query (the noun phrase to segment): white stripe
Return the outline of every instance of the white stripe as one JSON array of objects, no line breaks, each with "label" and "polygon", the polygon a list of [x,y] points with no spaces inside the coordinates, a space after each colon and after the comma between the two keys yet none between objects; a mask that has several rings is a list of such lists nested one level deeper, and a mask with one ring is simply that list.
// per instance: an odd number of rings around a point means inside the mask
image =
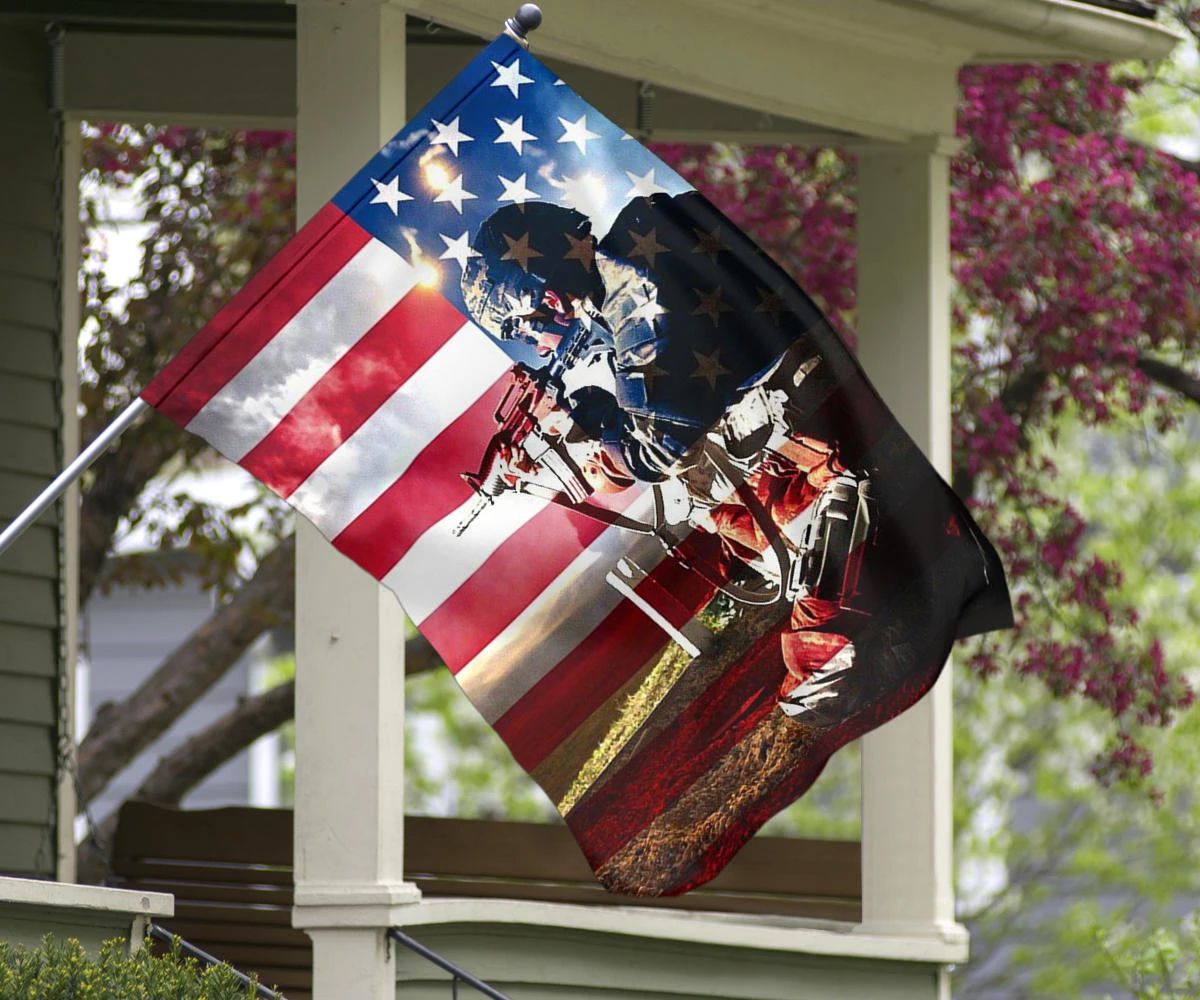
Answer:
[{"label": "white stripe", "polygon": [[[455,531],[475,505],[475,500],[469,501],[426,530],[381,582],[396,593],[408,615],[418,626],[443,603],[484,564],[505,541],[547,506],[549,502],[526,494],[507,493],[500,496],[477,516],[468,530],[457,536]],[[503,589],[506,581],[498,579],[491,582],[496,589]]]},{"label": "white stripe", "polygon": [[[290,497],[290,503],[310,519],[326,537],[332,539],[345,529],[407,469],[414,459],[513,365],[511,361],[484,332],[468,321],[361,426],[327,458]],[[446,470],[448,476],[461,470]]]},{"label": "white stripe", "polygon": [[273,428],[357,341],[381,319],[416,283],[417,271],[385,244],[373,238],[329,281],[296,314],[191,420],[186,428],[204,438],[232,460],[239,460],[266,436]]},{"label": "white stripe", "polygon": [[632,587],[613,572],[608,572],[605,578],[606,582],[636,606],[693,659],[701,655],[700,649],[682,632],[671,624],[651,603],[640,596]]},{"label": "white stripe", "polygon": [[[488,723],[494,723],[570,653],[619,606],[624,598],[604,580],[622,558],[636,562],[645,572],[650,572],[665,558],[663,547],[656,539],[611,526],[583,551],[500,633],[455,676],[457,681]],[[627,515],[643,520],[651,515],[653,501],[648,492],[628,509]]]}]

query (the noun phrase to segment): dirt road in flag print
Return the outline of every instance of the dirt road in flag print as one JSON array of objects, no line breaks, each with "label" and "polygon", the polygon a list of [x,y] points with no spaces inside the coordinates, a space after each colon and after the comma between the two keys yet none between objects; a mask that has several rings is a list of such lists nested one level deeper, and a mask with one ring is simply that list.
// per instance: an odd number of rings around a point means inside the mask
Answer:
[{"label": "dirt road in flag print", "polygon": [[967,512],[889,413],[850,353],[806,295],[700,194],[507,36],[491,44],[345,186],[144,391],[143,399],[251,472],[310,520],[338,550],[394,592],[476,707],[554,801],[601,881],[614,892],[680,894],[710,879],[768,818],[804,792],[836,749],[913,704],[933,684],[955,638],[1010,624],[1008,594],[998,558]]}]

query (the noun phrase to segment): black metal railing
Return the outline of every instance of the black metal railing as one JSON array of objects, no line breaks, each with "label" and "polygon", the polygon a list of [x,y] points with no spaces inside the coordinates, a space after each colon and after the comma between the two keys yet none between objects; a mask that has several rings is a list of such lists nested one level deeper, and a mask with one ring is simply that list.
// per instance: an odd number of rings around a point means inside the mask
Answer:
[{"label": "black metal railing", "polygon": [[149,935],[166,944],[177,946],[182,953],[196,959],[204,966],[223,965],[229,967],[232,973],[243,985],[254,988],[258,996],[264,1000],[287,1000],[283,995],[263,985],[230,965],[181,938],[157,924],[151,923],[149,927]]},{"label": "black metal railing", "polygon": [[[389,938],[447,972],[451,975],[452,997],[457,1000],[459,982],[463,983],[492,1000],[511,1000],[508,996],[472,975],[395,927],[387,930]],[[283,995],[265,986],[244,973],[157,924],[151,923],[149,927],[149,935],[165,944],[178,947],[180,952],[195,959],[205,966],[226,965],[242,984],[253,989],[262,1000],[287,1000]]]},{"label": "black metal railing", "polygon": [[387,930],[390,938],[452,975],[451,987],[453,999],[457,1000],[457,986],[460,981],[464,983],[483,995],[494,1000],[511,1000],[506,995],[466,972],[456,965],[409,936],[399,929],[394,927]]}]

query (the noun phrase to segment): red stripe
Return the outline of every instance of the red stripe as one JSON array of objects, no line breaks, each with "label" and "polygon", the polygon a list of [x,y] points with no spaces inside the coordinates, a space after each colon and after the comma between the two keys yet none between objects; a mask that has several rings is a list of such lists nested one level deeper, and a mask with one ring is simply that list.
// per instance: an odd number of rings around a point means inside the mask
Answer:
[{"label": "red stripe", "polygon": [[412,289],[323,376],[281,421],[239,464],[282,496],[288,497],[310,474],[372,415],[396,390],[462,327],[465,318],[438,292],[418,286]]},{"label": "red stripe", "polygon": [[[331,225],[324,209],[309,225],[322,221],[311,239],[307,236],[294,255],[237,296],[188,346],[147,389],[160,398],[156,408],[183,427],[235,375],[370,241],[370,234],[330,205],[326,207],[341,216]],[[155,386],[163,379],[168,383],[158,390]]]},{"label": "red stripe", "polygon": [[[606,529],[606,524],[556,504],[550,504],[505,540],[485,562],[419,626],[440,654],[453,673],[462,669],[554,581],[580,553]],[[639,495],[631,489],[626,505]]]},{"label": "red stripe", "polygon": [[[786,624],[769,631],[739,660],[693,701],[670,728],[657,736],[617,777],[588,795],[567,817],[567,822],[593,868],[600,866],[659,815],[778,706],[778,688],[787,671],[779,655],[779,637]],[[819,666],[841,649],[846,640],[827,634],[813,633],[814,666]]]},{"label": "red stripe", "polygon": [[315,246],[319,243],[344,216],[340,209],[329,202],[283,246],[203,328],[194,335],[175,357],[140,394],[149,405],[158,406],[174,387],[215,344],[293,267]]},{"label": "red stripe", "polygon": [[[625,599],[576,648],[535,685],[493,726],[524,769],[532,771],[586,720],[596,708],[608,701],[631,677],[667,644],[665,633],[631,602]],[[637,588],[677,629],[687,623],[712,597],[716,588],[668,557]],[[655,594],[656,590],[672,595],[665,604]]]},{"label": "red stripe", "polygon": [[378,579],[382,579],[426,530],[471,499],[474,493],[459,473],[477,470],[484,449],[496,428],[494,413],[509,385],[508,374],[499,379],[455,421],[447,427],[421,452],[404,473],[361,514],[338,535],[334,542],[336,548]]},{"label": "red stripe", "polygon": [[[716,588],[694,573],[688,572],[682,576],[676,576],[661,563],[650,574],[635,587],[636,592],[649,604],[656,609],[676,628],[681,628],[704,607],[716,592]],[[673,563],[677,560],[667,559],[666,563]]]}]

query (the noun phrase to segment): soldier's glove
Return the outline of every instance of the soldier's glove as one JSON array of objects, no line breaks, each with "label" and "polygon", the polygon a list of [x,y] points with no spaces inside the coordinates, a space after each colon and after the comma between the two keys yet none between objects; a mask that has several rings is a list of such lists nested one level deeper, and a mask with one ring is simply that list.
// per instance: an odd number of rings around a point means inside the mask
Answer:
[{"label": "soldier's glove", "polygon": [[653,487],[658,491],[662,506],[662,516],[666,525],[673,526],[686,522],[691,514],[694,506],[686,485],[681,478],[672,477]]},{"label": "soldier's glove", "polygon": [[774,432],[775,426],[768,393],[758,386],[750,390],[730,407],[722,421],[720,430],[725,444],[725,449],[731,458],[738,461],[745,461],[758,453],[764,448]]}]

